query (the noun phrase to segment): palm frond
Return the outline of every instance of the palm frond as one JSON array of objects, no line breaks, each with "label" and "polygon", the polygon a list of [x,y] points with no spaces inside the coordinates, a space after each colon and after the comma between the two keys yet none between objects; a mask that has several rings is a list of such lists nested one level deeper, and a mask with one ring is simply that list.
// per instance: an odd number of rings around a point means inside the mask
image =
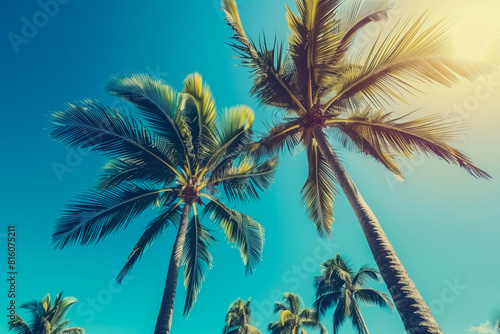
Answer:
[{"label": "palm frond", "polygon": [[232,243],[238,247],[244,264],[245,264],[247,273],[252,273],[261,259],[264,243],[264,230],[261,225],[248,216],[228,208],[222,203],[213,197],[207,196],[211,201],[205,206],[204,215],[210,215],[210,217],[225,234],[228,241]]},{"label": "palm frond", "polygon": [[215,241],[211,233],[200,224],[199,218],[196,209],[196,205],[193,205],[194,214],[188,225],[182,256],[182,263],[184,266],[184,283],[186,291],[186,295],[184,309],[184,315],[188,315],[195,303],[202,284],[208,271],[212,268],[212,263],[213,259],[210,253],[210,248]]},{"label": "palm frond", "polygon": [[15,334],[33,334],[33,333],[28,324],[20,317],[16,314],[14,319],[11,321],[9,321],[9,331]]},{"label": "palm frond", "polygon": [[327,103],[324,109],[340,99],[347,100],[354,106],[358,104],[357,100],[363,99],[374,105],[381,106],[393,100],[404,100],[400,92],[405,91],[411,92],[419,90],[411,83],[437,83],[448,86],[458,82],[460,77],[473,80],[496,69],[492,65],[482,62],[463,59],[447,55],[452,40],[447,33],[449,26],[442,24],[435,24],[426,29],[424,27],[427,15],[423,13],[412,25],[409,20],[396,31],[392,31],[382,42],[375,43],[366,59],[365,66],[359,71],[352,71],[344,76],[342,82],[334,89],[339,93]]},{"label": "palm frond", "polygon": [[362,287],[366,285],[370,280],[379,281],[380,279],[379,271],[375,268],[371,268],[369,265],[365,264],[360,268],[354,277],[351,283],[355,286]]},{"label": "palm frond", "polygon": [[412,159],[415,152],[430,154],[442,159],[451,164],[456,164],[463,168],[470,174],[475,177],[488,179],[492,178],[489,174],[475,166],[469,158],[465,154],[449,145],[448,142],[452,141],[457,132],[456,127],[449,123],[445,116],[441,115],[430,116],[401,122],[408,115],[394,119],[390,119],[388,113],[379,112],[373,113],[367,109],[360,112],[355,112],[347,119],[328,120],[326,123],[332,126],[340,126],[357,132],[364,138],[374,147],[379,147],[379,150],[386,152],[393,152],[401,156]]},{"label": "palm frond", "polygon": [[85,334],[85,330],[83,328],[77,327],[73,327],[69,328],[63,330],[58,334]]},{"label": "palm frond", "polygon": [[247,36],[243,28],[237,6],[235,0],[222,0],[222,8],[226,15],[226,20],[235,32],[233,38],[236,42],[229,45],[239,54],[243,65],[250,68],[254,77],[254,84],[252,89],[252,93],[258,96],[261,101],[266,104],[291,109],[297,109],[297,111],[305,113],[305,109],[294,94],[291,81],[293,80],[293,69],[288,68],[287,57],[283,55],[283,45],[275,43],[275,48],[268,51],[265,39],[261,45],[261,49],[259,52],[255,45]]},{"label": "palm frond", "polygon": [[195,73],[189,75],[185,78],[182,93],[182,103],[181,110],[185,117],[191,133],[194,149],[194,153],[199,159],[203,160],[210,156],[210,152],[217,146],[216,126],[216,111],[215,102],[209,87],[203,80],[200,74]]},{"label": "palm frond", "polygon": [[336,306],[339,302],[342,296],[342,291],[339,289],[331,289],[330,287],[330,292],[323,291],[323,293],[318,296],[316,300],[313,304],[314,309],[317,314],[322,316],[326,314],[329,309]]},{"label": "palm frond", "polygon": [[70,105],[63,111],[57,112],[52,115],[54,125],[51,137],[56,140],[61,141],[73,147],[89,148],[93,151],[97,151],[108,157],[119,157],[123,159],[139,159],[149,163],[162,163],[174,173],[178,174],[165,152],[165,144],[154,136],[142,125],[129,115],[123,115],[117,110],[95,101],[87,100],[78,105]]},{"label": "palm frond", "polygon": [[141,113],[141,114],[156,132],[160,134],[165,138],[183,155],[187,155],[184,139],[180,132],[176,123],[177,113],[178,96],[174,89],[158,78],[154,78],[146,74],[136,74],[132,75],[120,75],[111,77],[105,87],[106,91],[111,94],[119,97],[135,105]]},{"label": "palm frond", "polygon": [[231,200],[237,199],[245,202],[251,199],[258,199],[259,197],[258,191],[263,191],[271,186],[271,184],[277,171],[278,159],[274,158],[268,160],[261,163],[255,163],[252,159],[244,158],[233,167],[225,170],[221,173],[216,173],[212,174],[209,183],[215,186],[221,184],[225,191],[227,197]]},{"label": "palm frond", "polygon": [[389,296],[386,294],[371,288],[366,288],[362,289],[358,289],[354,292],[353,297],[357,300],[367,305],[375,305],[381,308],[389,309],[393,309],[394,306]]},{"label": "palm frond", "polygon": [[350,306],[346,297],[344,295],[339,301],[333,315],[333,330],[334,334],[337,334],[340,329],[340,328],[346,320],[347,317],[350,316],[351,312]]},{"label": "palm frond", "polygon": [[283,300],[288,304],[288,308],[290,312],[297,316],[299,315],[301,305],[303,305],[303,302],[301,298],[298,294],[287,292],[285,292],[284,295]]},{"label": "palm frond", "polygon": [[82,245],[88,245],[99,241],[110,234],[127,227],[129,222],[160,199],[160,194],[167,191],[171,191],[171,189],[156,189],[143,186],[139,187],[135,185],[122,185],[113,188],[98,192],[94,191],[89,191],[85,193],[67,207],[56,223],[53,235],[53,242],[56,248],[61,248],[78,243]]},{"label": "palm frond", "polygon": [[293,154],[296,148],[302,140],[302,132],[298,119],[292,119],[285,123],[279,124],[269,129],[267,134],[260,139],[259,141],[249,145],[249,153],[258,160],[262,159],[264,157],[274,156],[283,151]]},{"label": "palm frond", "polygon": [[172,224],[178,225],[181,217],[181,213],[179,207],[180,201],[176,204],[173,204],[160,212],[156,218],[147,225],[143,234],[135,245],[124,266],[116,278],[117,283],[120,284],[126,276],[132,269],[136,262],[140,260],[143,254],[165,230],[169,229]]},{"label": "palm frond", "polygon": [[319,147],[317,142],[311,134],[306,134],[304,141],[305,142],[309,168],[307,180],[302,190],[302,201],[307,211],[309,217],[316,226],[320,235],[330,235],[332,229],[332,225],[334,221],[333,212],[334,193],[336,192],[335,179],[332,171]]}]

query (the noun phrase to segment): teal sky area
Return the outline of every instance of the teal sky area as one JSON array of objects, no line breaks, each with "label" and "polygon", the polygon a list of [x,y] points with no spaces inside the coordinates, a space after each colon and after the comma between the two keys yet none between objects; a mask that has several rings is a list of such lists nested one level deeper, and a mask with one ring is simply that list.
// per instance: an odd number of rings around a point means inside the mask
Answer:
[{"label": "teal sky area", "polygon": [[[6,249],[5,233],[9,224],[17,226],[17,304],[60,292],[80,300],[68,315],[72,323],[84,327],[89,334],[139,334],[153,331],[162,295],[174,234],[170,231],[150,248],[123,285],[118,287],[112,282],[141,233],[149,213],[135,221],[127,230],[111,236],[96,246],[76,247],[53,251],[51,240],[53,225],[63,205],[92,185],[105,159],[68,149],[49,138],[49,114],[65,108],[65,103],[93,98],[121,109],[125,104],[105,94],[103,87],[107,79],[113,74],[146,72],[160,77],[179,90],[187,73],[200,72],[211,88],[219,109],[238,104],[249,104],[256,112],[256,129],[263,132],[275,114],[274,110],[262,107],[248,93],[252,83],[247,68],[240,67],[227,43],[232,32],[223,19],[218,0],[149,1],[92,1],[64,0],[43,22],[42,7],[37,1],[1,1],[0,6],[0,94],[2,115],[0,179],[1,249]],[[403,163],[407,182],[399,183],[376,162],[362,155],[339,149],[347,170],[380,221],[404,265],[432,310],[444,333],[466,333],[473,326],[487,330],[493,311],[500,306],[498,255],[500,251],[500,157],[498,148],[500,144],[500,72],[472,83],[464,82],[452,89],[435,86],[421,87],[428,94],[407,98],[411,105],[394,105],[396,116],[421,107],[421,113],[446,113],[463,124],[466,130],[456,146],[466,151],[480,167],[494,176],[492,181],[474,179],[461,169],[434,158],[420,157]],[[173,333],[221,333],[228,305],[237,298],[252,298],[255,324],[265,334],[267,324],[278,317],[271,312],[272,305],[286,291],[299,293],[308,307],[314,302],[313,281],[322,261],[339,253],[350,258],[357,268],[366,263],[376,266],[353,211],[342,194],[337,195],[333,239],[320,240],[300,203],[300,192],[307,175],[306,154],[299,152],[292,157],[284,156],[271,191],[261,196],[261,201],[234,205],[240,210],[252,216],[266,228],[266,239],[263,259],[253,276],[247,276],[238,251],[225,243],[222,234],[216,233],[219,242],[213,250],[214,266],[208,275],[194,308],[188,319],[182,316],[185,291],[180,276],[173,323]],[[463,2],[459,1],[419,2],[401,0],[395,20],[433,5],[432,19],[470,15],[484,19],[459,21],[456,50],[472,57],[481,57],[491,45],[496,30],[486,24],[500,14],[500,6],[494,1]],[[240,0],[239,6],[244,26],[255,41],[263,30],[269,38],[287,38],[284,0]],[[388,313],[374,307],[363,307],[363,314],[371,333],[404,334],[404,328],[396,311]],[[2,309],[7,305],[7,282],[1,279]],[[23,31],[24,21],[40,23],[36,31]],[[324,324],[333,333],[331,311],[324,319]],[[340,333],[353,334],[350,323],[346,323]],[[373,287],[387,292],[383,283],[374,283]],[[0,333],[7,333],[7,326],[1,325]]]}]

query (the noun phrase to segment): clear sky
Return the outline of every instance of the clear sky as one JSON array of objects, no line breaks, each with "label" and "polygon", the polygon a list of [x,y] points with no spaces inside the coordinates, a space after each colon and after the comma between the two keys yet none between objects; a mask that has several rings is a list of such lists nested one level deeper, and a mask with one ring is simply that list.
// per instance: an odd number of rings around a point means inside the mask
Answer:
[{"label": "clear sky", "polygon": [[[255,99],[248,96],[251,81],[245,68],[239,68],[231,50],[226,44],[230,31],[223,20],[218,0],[150,1],[94,1],[60,0],[59,8],[48,8],[52,16],[43,16],[38,1],[0,1],[1,29],[0,95],[2,115],[0,180],[1,248],[5,246],[6,225],[16,225],[18,232],[18,303],[61,291],[80,300],[68,316],[72,321],[94,334],[116,333],[127,334],[152,333],[163,289],[174,233],[169,233],[150,248],[122,287],[113,286],[113,272],[119,271],[141,232],[148,215],[136,221],[128,230],[112,236],[95,247],[76,247],[54,252],[50,244],[53,224],[63,204],[92,185],[104,159],[68,151],[64,146],[48,139],[49,113],[63,109],[66,103],[91,97],[119,107],[118,101],[102,92],[104,83],[112,74],[147,72],[161,77],[178,89],[187,73],[200,72],[211,87],[219,107],[246,103],[256,109],[258,129],[263,129],[263,122],[272,119],[272,111],[259,107]],[[422,112],[446,113],[464,123],[468,130],[458,147],[469,153],[477,164],[494,176],[494,181],[476,180],[460,169],[433,158],[419,157],[413,162],[405,162],[406,183],[398,183],[373,161],[357,154],[341,152],[349,172],[382,224],[400,257],[445,333],[462,333],[487,322],[500,302],[498,255],[500,251],[499,201],[500,181],[499,130],[500,74],[472,83],[464,82],[456,88],[425,87],[426,95],[411,99],[412,106],[395,106],[395,114],[423,107]],[[313,303],[313,276],[318,273],[320,262],[338,253],[348,256],[357,265],[374,262],[356,219],[344,196],[337,196],[333,240],[318,240],[314,226],[308,221],[300,204],[299,194],[306,177],[306,158],[301,153],[292,158],[284,158],[271,192],[263,195],[260,202],[237,207],[257,219],[267,229],[263,261],[252,277],[245,277],[238,251],[225,245],[222,234],[217,235],[220,242],[213,251],[215,262],[189,319],[182,317],[184,292],[180,278],[173,323],[173,333],[216,333],[221,331],[227,306],[238,297],[252,297],[256,322],[263,333],[268,322],[277,318],[269,312],[271,303],[279,299],[283,291],[299,292],[308,307]],[[491,45],[494,32],[487,23],[499,17],[500,7],[496,1],[415,1],[401,0],[395,20],[430,6],[435,7],[432,18],[470,16],[458,22],[456,52],[480,58]],[[262,30],[270,36],[286,37],[285,0],[240,0],[239,5],[246,31],[255,39]],[[401,334],[403,327],[397,312],[390,314],[373,307],[363,307],[363,313],[371,333]],[[53,169],[58,164],[70,169],[59,176]],[[330,312],[323,322],[332,332],[332,320]],[[25,27],[26,21],[39,23],[34,31]],[[13,33],[24,38],[12,44]],[[340,332],[353,333],[349,323]],[[386,291],[384,284],[373,284],[374,288]],[[2,291],[7,291],[6,280],[2,280]],[[2,306],[9,301],[3,296]],[[8,332],[3,325],[0,332]]]}]

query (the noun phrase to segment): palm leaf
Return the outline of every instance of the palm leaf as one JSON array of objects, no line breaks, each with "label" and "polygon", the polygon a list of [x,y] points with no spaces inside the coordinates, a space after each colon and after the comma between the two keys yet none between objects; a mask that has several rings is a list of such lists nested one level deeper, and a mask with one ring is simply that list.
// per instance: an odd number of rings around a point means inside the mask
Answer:
[{"label": "palm leaf", "polygon": [[239,248],[242,259],[246,267],[247,273],[253,273],[257,264],[261,260],[264,242],[264,230],[261,225],[248,216],[228,208],[222,203],[213,197],[207,196],[211,200],[206,206],[204,210],[204,215],[210,215],[210,219],[214,221],[217,225],[225,233],[227,240],[235,245]]},{"label": "palm leaf", "polygon": [[340,329],[340,328],[346,320],[347,317],[350,316],[351,312],[350,305],[346,297],[345,296],[340,299],[334,312],[333,319],[333,330],[334,334],[337,334]]},{"label": "palm leaf", "polygon": [[353,326],[358,333],[361,334],[369,334],[368,330],[360,309],[357,303],[352,303],[351,308],[351,313],[350,313]]},{"label": "palm leaf", "polygon": [[195,303],[202,284],[208,271],[211,269],[213,259],[209,250],[215,240],[208,230],[201,225],[196,210],[196,205],[193,205],[194,214],[188,225],[182,256],[182,263],[184,266],[184,283],[186,291],[186,295],[184,309],[184,315],[188,315]]},{"label": "palm leaf", "polygon": [[451,125],[443,115],[430,116],[404,122],[400,122],[408,115],[395,119],[389,119],[390,114],[381,112],[375,113],[370,113],[368,109],[363,111],[354,113],[347,119],[342,119],[328,120],[326,123],[332,126],[340,125],[341,129],[346,127],[351,130],[356,131],[374,147],[381,151],[388,152],[393,152],[404,157],[412,158],[415,151],[430,154],[442,159],[451,164],[456,164],[463,168],[470,174],[478,178],[491,179],[490,175],[484,171],[475,166],[469,158],[465,154],[447,144],[455,135],[459,131]]},{"label": "palm leaf", "polygon": [[308,176],[305,184],[302,190],[302,201],[308,213],[309,218],[315,224],[320,235],[329,235],[332,230],[332,225],[334,220],[333,211],[334,194],[336,191],[335,182],[335,178],[328,164],[315,139],[309,134],[305,134],[305,142],[309,168]]},{"label": "palm leaf", "polygon": [[387,294],[381,292],[374,289],[363,288],[365,289],[359,289],[355,291],[353,295],[355,299],[367,305],[375,305],[387,309],[392,309],[394,306],[390,298]]},{"label": "palm leaf", "polygon": [[370,266],[366,264],[362,266],[354,277],[352,281],[352,285],[361,287],[368,283],[369,280],[379,281],[380,280],[380,276],[378,270],[374,268],[368,267]]},{"label": "palm leaf", "polygon": [[13,332],[15,334],[31,334],[33,333],[28,324],[20,317],[16,314],[14,319],[15,320],[9,321],[9,331]]},{"label": "palm leaf", "polygon": [[56,248],[61,248],[78,243],[82,245],[88,245],[99,241],[110,234],[127,227],[130,221],[159,200],[160,194],[167,191],[171,191],[171,189],[156,189],[145,187],[140,187],[133,185],[123,185],[99,192],[91,191],[85,193],[68,206],[56,223],[53,235],[53,242]]},{"label": "palm leaf", "polygon": [[181,202],[176,203],[166,208],[160,212],[156,218],[148,224],[143,234],[135,245],[124,266],[116,278],[117,283],[120,284],[126,276],[132,269],[136,262],[140,260],[143,254],[165,230],[169,229],[169,228],[172,223],[177,225],[180,222],[181,214],[179,207],[178,207]]},{"label": "palm leaf", "polygon": [[300,127],[298,119],[291,119],[284,123],[279,124],[269,129],[267,134],[262,137],[259,141],[249,145],[249,153],[258,160],[262,159],[264,157],[274,156],[283,151],[293,154],[295,152],[296,148],[302,139],[302,131]]}]

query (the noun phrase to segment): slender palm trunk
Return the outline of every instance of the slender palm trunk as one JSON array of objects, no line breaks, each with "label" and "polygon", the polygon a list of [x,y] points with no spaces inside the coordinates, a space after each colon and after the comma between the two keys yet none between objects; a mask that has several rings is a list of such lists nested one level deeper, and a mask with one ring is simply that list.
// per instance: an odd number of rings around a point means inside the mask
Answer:
[{"label": "slender palm trunk", "polygon": [[372,253],[406,329],[408,334],[443,334],[427,305],[403,266],[377,219],[361,195],[348,174],[343,167],[327,140],[325,135],[320,127],[315,127],[312,132],[321,150],[325,156],[336,178],[354,211],[365,235]]},{"label": "slender palm trunk", "polygon": [[171,326],[172,322],[175,296],[178,276],[187,229],[191,207],[191,203],[186,203],[184,206],[178,231],[172,252],[170,260],[164,292],[154,334],[169,334],[171,330]]}]

